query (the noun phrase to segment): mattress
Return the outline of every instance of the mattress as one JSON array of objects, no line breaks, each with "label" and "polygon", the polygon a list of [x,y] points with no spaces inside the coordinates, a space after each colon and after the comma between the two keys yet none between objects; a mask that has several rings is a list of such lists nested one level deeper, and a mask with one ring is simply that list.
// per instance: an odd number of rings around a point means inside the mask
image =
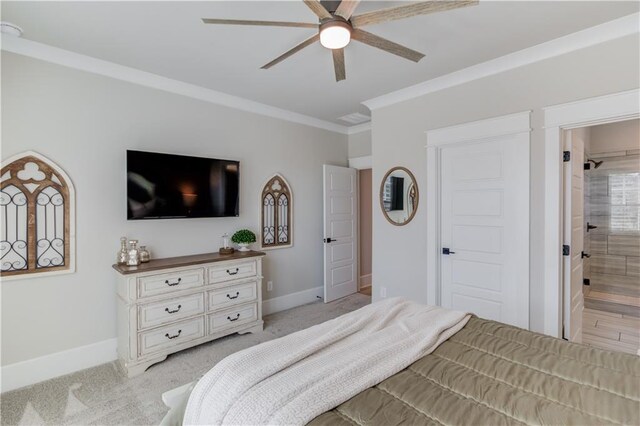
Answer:
[{"label": "mattress", "polygon": [[374,425],[425,424],[444,425],[559,424],[599,425],[608,424],[640,425],[640,357],[621,353],[616,353],[567,342],[492,321],[473,317],[463,329],[441,345],[433,352],[375,386],[364,391],[333,409],[315,418],[310,424],[314,426],[333,425]]}]

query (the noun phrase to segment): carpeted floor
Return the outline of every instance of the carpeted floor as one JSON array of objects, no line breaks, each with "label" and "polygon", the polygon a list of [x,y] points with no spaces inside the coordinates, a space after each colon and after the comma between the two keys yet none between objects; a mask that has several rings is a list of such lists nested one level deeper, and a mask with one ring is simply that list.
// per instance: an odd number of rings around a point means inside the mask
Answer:
[{"label": "carpeted floor", "polygon": [[118,369],[115,362],[88,369],[0,395],[1,401],[0,424],[5,425],[43,425],[157,425],[167,411],[161,400],[161,393],[197,379],[205,373],[216,363],[231,353],[331,319],[370,303],[370,297],[357,293],[329,304],[317,302],[274,314],[265,317],[265,329],[263,333],[230,336],[171,355],[165,361],[151,367],[143,374],[131,379],[126,378]]}]

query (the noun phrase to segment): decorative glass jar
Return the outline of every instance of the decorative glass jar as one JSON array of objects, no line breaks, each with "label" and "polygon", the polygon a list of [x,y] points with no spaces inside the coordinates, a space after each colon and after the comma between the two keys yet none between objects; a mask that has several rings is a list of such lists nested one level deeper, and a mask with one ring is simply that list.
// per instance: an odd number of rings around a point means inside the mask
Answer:
[{"label": "decorative glass jar", "polygon": [[119,264],[123,265],[127,264],[128,258],[128,254],[127,241],[126,237],[121,237],[120,239],[121,245],[120,249],[117,254],[117,264]]},{"label": "decorative glass jar", "polygon": [[128,251],[127,265],[130,266],[136,266],[140,264],[140,261],[139,250],[137,246],[138,242],[138,240],[130,240],[129,243],[130,247]]},{"label": "decorative glass jar", "polygon": [[146,246],[140,246],[139,255],[139,259],[141,263],[146,263],[150,261],[150,253],[146,248]]}]

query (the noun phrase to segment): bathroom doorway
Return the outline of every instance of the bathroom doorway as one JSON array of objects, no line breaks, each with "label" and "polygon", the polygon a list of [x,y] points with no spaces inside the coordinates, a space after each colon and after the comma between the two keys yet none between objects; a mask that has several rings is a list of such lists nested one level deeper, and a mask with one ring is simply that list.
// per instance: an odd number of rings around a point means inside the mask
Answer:
[{"label": "bathroom doorway", "polygon": [[640,349],[640,119],[630,120],[569,130],[565,138],[564,197],[564,299],[564,338],[607,349],[638,354]]}]

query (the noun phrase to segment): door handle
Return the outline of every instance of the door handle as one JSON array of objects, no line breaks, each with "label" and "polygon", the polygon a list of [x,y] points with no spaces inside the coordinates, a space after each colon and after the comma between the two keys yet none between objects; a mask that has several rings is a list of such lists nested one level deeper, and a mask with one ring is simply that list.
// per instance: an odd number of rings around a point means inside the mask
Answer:
[{"label": "door handle", "polygon": [[455,252],[450,250],[450,248],[443,248],[442,250],[442,254],[445,255],[455,254]]},{"label": "door handle", "polygon": [[324,243],[329,243],[337,241],[338,240],[330,238],[326,238],[322,241],[324,241]]},{"label": "door handle", "polygon": [[593,225],[591,225],[588,221],[587,223],[587,232],[589,232],[589,230],[596,229],[597,229],[597,226]]},{"label": "door handle", "polygon": [[591,256],[590,254],[586,253],[583,251],[581,253],[581,258],[590,258]]}]

